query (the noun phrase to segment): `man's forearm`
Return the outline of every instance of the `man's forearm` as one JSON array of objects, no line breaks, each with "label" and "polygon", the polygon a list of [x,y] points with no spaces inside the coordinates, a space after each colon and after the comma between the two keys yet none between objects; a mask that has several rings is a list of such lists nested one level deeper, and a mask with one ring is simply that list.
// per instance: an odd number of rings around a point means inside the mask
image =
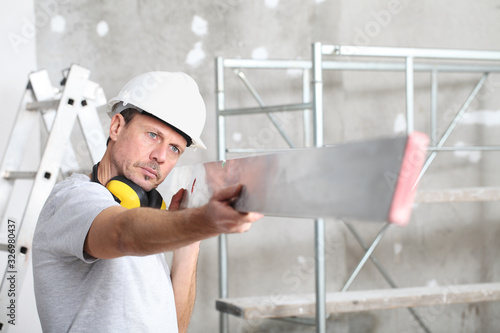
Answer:
[{"label": "man's forearm", "polygon": [[147,209],[147,213],[135,209],[129,210],[124,218],[120,239],[120,247],[125,255],[147,255],[156,253],[172,251],[203,239],[214,236],[218,234],[215,230],[211,230],[207,225],[203,225],[204,216],[201,208],[178,211],[162,211],[155,209]]},{"label": "man's forearm", "polygon": [[173,258],[171,270],[171,276],[174,294],[179,330],[179,332],[186,332],[187,330],[194,306],[196,294],[196,273],[199,248],[199,242],[194,243],[178,249],[173,252]]}]

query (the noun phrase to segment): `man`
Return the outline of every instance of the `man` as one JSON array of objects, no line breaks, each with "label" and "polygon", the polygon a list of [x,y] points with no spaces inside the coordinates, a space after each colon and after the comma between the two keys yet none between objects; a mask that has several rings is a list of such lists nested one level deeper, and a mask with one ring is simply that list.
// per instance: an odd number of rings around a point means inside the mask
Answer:
[{"label": "man", "polygon": [[[205,106],[195,82],[184,73],[150,72],[133,78],[107,106],[111,120],[107,149],[100,163],[94,167],[92,175],[75,174],[55,186],[40,215],[33,241],[33,263],[35,290],[38,311],[44,332],[171,332],[186,332],[194,304],[196,267],[200,240],[221,234],[246,232],[261,215],[254,213],[242,214],[232,209],[231,202],[239,195],[241,184],[216,190],[205,206],[193,209],[177,210],[183,194],[181,189],[172,199],[168,211],[144,206],[128,209],[119,204],[120,196],[103,186],[116,176],[123,176],[121,180],[137,188],[137,195],[150,198],[158,195],[155,189],[166,177],[187,147],[205,148],[200,138],[205,120]],[[163,255],[167,251],[174,251],[170,272]]]}]

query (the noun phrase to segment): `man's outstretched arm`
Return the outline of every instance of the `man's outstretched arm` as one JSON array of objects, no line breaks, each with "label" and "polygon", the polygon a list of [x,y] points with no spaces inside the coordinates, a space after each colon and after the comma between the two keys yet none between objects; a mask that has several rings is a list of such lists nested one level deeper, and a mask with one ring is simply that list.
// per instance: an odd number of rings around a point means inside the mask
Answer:
[{"label": "man's outstretched arm", "polygon": [[151,208],[139,208],[129,209],[119,206],[112,206],[102,211],[94,220],[85,240],[84,251],[95,258],[108,259],[129,255],[136,256],[141,256],[171,251],[188,245],[192,243],[224,233],[241,233],[250,229],[251,223],[261,218],[262,214],[252,213],[241,213],[233,209],[231,204],[241,191],[242,185],[236,185],[216,190],[207,204],[201,207],[174,211],[167,211]]}]

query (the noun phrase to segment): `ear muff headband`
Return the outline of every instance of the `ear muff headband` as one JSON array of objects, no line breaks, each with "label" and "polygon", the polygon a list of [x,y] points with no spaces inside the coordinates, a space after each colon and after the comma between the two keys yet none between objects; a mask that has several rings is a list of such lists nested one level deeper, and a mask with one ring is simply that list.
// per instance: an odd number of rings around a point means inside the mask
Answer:
[{"label": "ear muff headband", "polygon": [[149,207],[161,209],[165,210],[166,209],[166,205],[160,193],[155,189],[151,190],[152,191],[147,192],[148,198],[148,205]]}]

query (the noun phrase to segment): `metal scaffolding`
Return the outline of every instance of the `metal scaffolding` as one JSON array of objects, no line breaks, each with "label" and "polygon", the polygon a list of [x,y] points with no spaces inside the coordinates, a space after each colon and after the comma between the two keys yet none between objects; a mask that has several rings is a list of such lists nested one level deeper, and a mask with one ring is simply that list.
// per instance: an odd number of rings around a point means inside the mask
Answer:
[{"label": "metal scaffolding", "polygon": [[[415,127],[414,97],[415,93],[414,78],[415,72],[426,72],[431,74],[431,85],[430,136],[432,145],[419,179],[423,176],[439,152],[448,151],[499,151],[500,146],[445,147],[445,143],[485,83],[489,73],[500,73],[500,52],[486,51],[429,49],[327,45],[313,43],[311,61],[303,60],[264,60],[216,58],[216,85],[217,103],[216,108],[218,139],[218,158],[225,161],[227,153],[259,152],[255,149],[231,149],[226,146],[226,117],[247,114],[266,114],[291,149],[295,147],[284,130],[274,117],[272,112],[291,111],[303,111],[305,147],[311,141],[316,148],[324,145],[323,104],[323,71],[383,71],[404,72],[406,80],[406,134],[413,132]],[[246,69],[257,69],[261,70],[276,69],[286,70],[291,69],[302,70],[302,103],[276,105],[266,105],[242,71]],[[450,123],[442,136],[438,137],[436,121],[437,117],[438,74],[442,72],[480,73],[481,77]],[[326,318],[325,248],[324,219],[315,219],[316,293],[316,314],[315,323],[317,332],[326,332]],[[232,70],[241,79],[260,107],[226,109],[225,72],[226,68]],[[342,289],[346,291],[368,259],[372,260],[382,275],[392,288],[397,288],[396,284],[373,255],[373,251],[382,239],[389,224],[384,225],[371,245],[365,244],[355,229],[346,221],[347,228],[351,231],[366,253]],[[220,299],[228,298],[227,235],[221,235],[219,239],[219,249]],[[228,318],[226,313],[220,312],[220,332],[228,332]],[[416,312],[409,308],[408,309],[424,331],[429,332]],[[335,61],[325,60],[326,57],[335,58]],[[371,61],[360,61],[359,59],[369,58]]]}]

